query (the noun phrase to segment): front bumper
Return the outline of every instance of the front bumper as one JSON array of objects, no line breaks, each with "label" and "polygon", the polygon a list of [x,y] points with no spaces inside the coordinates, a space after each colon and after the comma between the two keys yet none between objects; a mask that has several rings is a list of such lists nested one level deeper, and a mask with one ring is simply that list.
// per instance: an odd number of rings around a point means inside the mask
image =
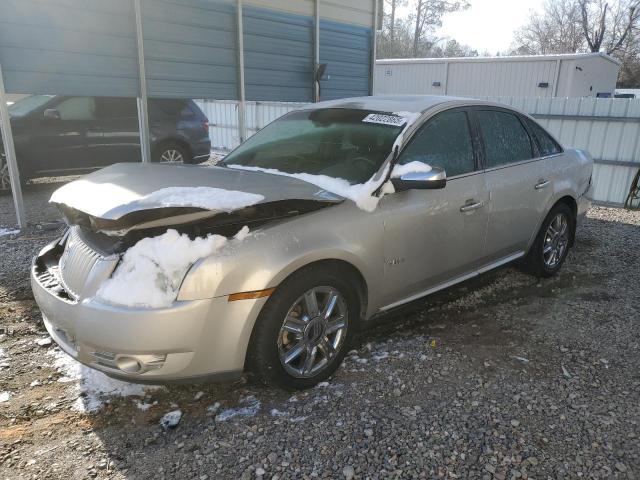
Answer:
[{"label": "front bumper", "polygon": [[44,323],[50,335],[64,351],[82,363],[117,378],[144,383],[158,383],[209,378],[231,379],[239,377],[243,370],[247,347],[256,318],[266,299],[245,300],[229,302],[228,297],[176,302],[169,308],[149,309],[108,305],[92,298],[75,302],[66,298],[40,280],[33,265],[31,273],[31,283],[35,299],[43,314]]}]

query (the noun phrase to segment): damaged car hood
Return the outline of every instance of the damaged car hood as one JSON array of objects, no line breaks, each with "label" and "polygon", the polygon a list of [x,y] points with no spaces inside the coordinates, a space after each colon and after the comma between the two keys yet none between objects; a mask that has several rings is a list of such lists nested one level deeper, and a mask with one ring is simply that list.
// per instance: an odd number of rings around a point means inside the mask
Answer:
[{"label": "damaged car hood", "polygon": [[[60,188],[52,196],[50,201],[57,205],[70,223],[77,224],[87,223],[87,219],[96,230],[124,230],[196,221],[216,215],[251,208],[258,211],[265,211],[259,207],[269,204],[333,204],[343,202],[343,198],[299,179],[257,172],[218,167],[130,163],[113,165],[87,175]],[[209,192],[217,194],[221,201],[212,201]],[[302,210],[312,210],[320,207],[316,206]]]}]

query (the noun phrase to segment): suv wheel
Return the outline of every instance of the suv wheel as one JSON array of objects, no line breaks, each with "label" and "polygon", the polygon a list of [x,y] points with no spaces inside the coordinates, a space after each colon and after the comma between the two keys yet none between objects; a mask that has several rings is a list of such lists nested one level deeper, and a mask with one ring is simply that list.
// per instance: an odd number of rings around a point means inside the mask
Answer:
[{"label": "suv wheel", "polygon": [[0,190],[10,190],[11,186],[10,182],[10,178],[8,165],[4,151],[0,149]]},{"label": "suv wheel", "polygon": [[538,277],[551,277],[559,271],[566,258],[575,233],[575,221],[573,213],[569,207],[562,202],[553,207],[545,219],[531,248],[525,260],[526,270]]},{"label": "suv wheel", "polygon": [[264,383],[290,389],[302,389],[311,387],[332,375],[343,360],[357,327],[360,312],[358,295],[346,276],[332,269],[320,266],[302,270],[294,274],[281,284],[265,305],[253,331],[248,354],[248,368]]},{"label": "suv wheel", "polygon": [[180,145],[173,143],[166,143],[160,145],[157,149],[156,157],[155,160],[160,163],[188,163],[190,157],[187,152],[185,148]]},{"label": "suv wheel", "polygon": [[[0,145],[0,191],[11,191],[11,185],[9,169],[4,150]],[[21,168],[19,172],[20,176],[20,181],[22,186],[26,185],[29,179],[25,178],[25,174]]]}]

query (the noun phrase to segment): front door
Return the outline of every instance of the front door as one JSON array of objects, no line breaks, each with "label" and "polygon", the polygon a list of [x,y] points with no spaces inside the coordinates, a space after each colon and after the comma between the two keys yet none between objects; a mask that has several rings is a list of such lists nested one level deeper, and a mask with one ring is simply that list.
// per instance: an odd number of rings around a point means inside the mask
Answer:
[{"label": "front door", "polygon": [[48,107],[58,112],[59,118],[47,118],[43,117],[38,120],[37,132],[34,137],[35,167],[36,171],[64,174],[70,174],[83,167],[90,156],[89,148],[91,143],[100,142],[99,133],[93,130],[96,121],[95,110],[95,101],[93,97],[62,97],[59,103]]},{"label": "front door", "polygon": [[440,113],[426,123],[414,136],[399,158],[400,165],[416,161],[443,168],[447,173],[447,184],[443,189],[431,190],[411,190],[388,195],[383,198],[380,205],[384,213],[384,250],[385,292],[384,305],[391,306],[468,274],[483,263],[483,253],[488,216],[486,207],[488,199],[482,172],[479,170],[467,112],[461,108]]}]

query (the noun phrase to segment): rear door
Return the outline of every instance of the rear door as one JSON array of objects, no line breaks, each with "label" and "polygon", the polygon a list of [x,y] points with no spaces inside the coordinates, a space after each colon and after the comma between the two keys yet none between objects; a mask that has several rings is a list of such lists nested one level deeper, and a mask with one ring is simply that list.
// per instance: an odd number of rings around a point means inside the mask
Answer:
[{"label": "rear door", "polygon": [[526,119],[515,112],[505,109],[485,107],[477,107],[473,111],[482,140],[483,146],[484,175],[489,195],[489,219],[485,252],[485,256],[490,262],[522,255],[528,247],[551,196],[550,180],[546,160],[539,155],[537,145],[525,125]]},{"label": "rear door", "polygon": [[488,215],[488,197],[482,173],[478,167],[477,142],[471,132],[467,111],[463,109],[452,109],[438,114],[421,127],[401,154],[398,163],[404,164],[416,161],[443,168],[447,171],[447,183],[444,189],[430,190],[412,190],[386,195],[380,205],[384,212],[384,261],[386,293],[385,302],[389,307],[413,296],[420,296],[431,288],[468,274],[483,263],[483,254]]},{"label": "rear door", "polygon": [[97,126],[101,132],[102,141],[94,146],[95,159],[102,166],[120,162],[137,162],[141,161],[140,145],[136,102],[135,98],[108,97],[96,98],[98,118]]}]

